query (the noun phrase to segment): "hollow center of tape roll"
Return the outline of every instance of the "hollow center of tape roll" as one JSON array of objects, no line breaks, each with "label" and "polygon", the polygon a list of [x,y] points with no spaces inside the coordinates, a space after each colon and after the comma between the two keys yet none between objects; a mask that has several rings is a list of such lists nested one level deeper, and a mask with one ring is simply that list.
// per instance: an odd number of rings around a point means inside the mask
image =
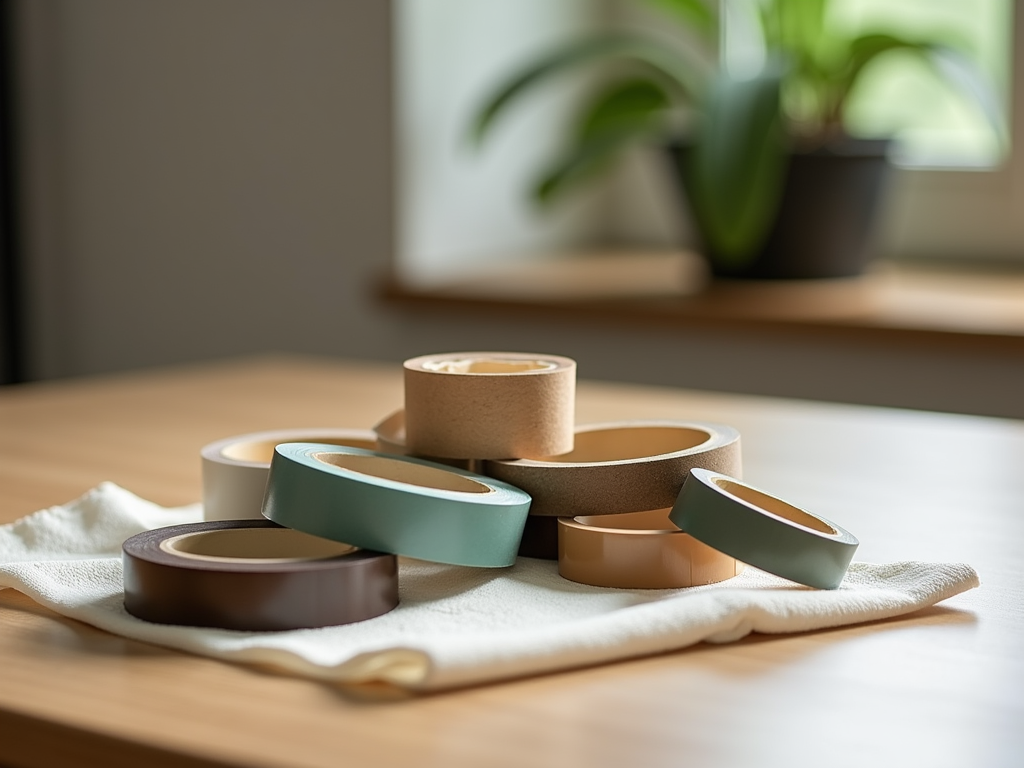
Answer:
[{"label": "hollow center of tape roll", "polygon": [[696,448],[710,441],[712,436],[709,432],[693,428],[648,426],[599,429],[576,432],[575,437],[575,447],[571,452],[541,459],[546,462],[581,463],[617,461],[650,457]]},{"label": "hollow center of tape roll", "polygon": [[366,439],[316,436],[299,436],[282,439],[244,441],[232,444],[222,449],[222,455],[227,458],[239,461],[260,462],[269,464],[273,458],[275,446],[287,442],[316,443],[374,450],[376,446],[375,441]]},{"label": "hollow center of tape roll", "polygon": [[576,516],[576,521],[583,525],[597,528],[625,530],[671,532],[680,532],[678,527],[668,519],[671,508],[659,509],[611,515],[589,516]]},{"label": "hollow center of tape roll", "polygon": [[318,560],[341,556],[356,551],[354,546],[321,538],[287,528],[235,528],[186,534],[164,540],[160,544],[160,548],[168,553],[191,559],[238,562],[253,562],[264,563]]},{"label": "hollow center of tape roll", "polygon": [[557,366],[549,361],[535,360],[516,360],[494,358],[478,359],[456,359],[426,362],[422,367],[426,370],[445,373],[472,374],[500,374],[519,373],[553,369]]},{"label": "hollow center of tape roll", "polygon": [[838,531],[824,521],[782,500],[730,480],[718,477],[711,479],[715,484],[728,493],[752,505],[805,528],[831,535],[838,535]]},{"label": "hollow center of tape roll", "polygon": [[482,483],[456,473],[401,460],[377,456],[368,456],[325,452],[313,455],[317,460],[336,467],[396,482],[447,491],[467,493],[489,493],[492,489]]}]

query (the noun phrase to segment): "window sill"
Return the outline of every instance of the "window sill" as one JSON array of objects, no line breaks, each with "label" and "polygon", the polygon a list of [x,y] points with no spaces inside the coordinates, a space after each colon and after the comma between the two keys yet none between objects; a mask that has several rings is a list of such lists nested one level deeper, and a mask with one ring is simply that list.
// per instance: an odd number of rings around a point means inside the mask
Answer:
[{"label": "window sill", "polygon": [[393,279],[384,284],[382,298],[397,307],[454,312],[522,314],[558,322],[572,322],[774,335],[813,335],[830,339],[877,344],[937,345],[1007,355],[1024,353],[1024,271],[995,271],[960,267],[882,263],[860,278],[800,282],[708,281],[698,257],[688,253],[616,252],[521,264],[427,286],[409,285]]}]

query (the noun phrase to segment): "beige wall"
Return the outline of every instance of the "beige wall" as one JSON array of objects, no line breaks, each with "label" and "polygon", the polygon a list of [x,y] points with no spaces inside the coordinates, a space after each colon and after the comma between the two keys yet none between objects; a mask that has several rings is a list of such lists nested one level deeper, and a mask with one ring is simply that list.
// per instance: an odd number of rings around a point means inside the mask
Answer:
[{"label": "beige wall", "polygon": [[395,360],[425,352],[489,347],[550,351],[577,357],[582,376],[803,397],[1024,416],[1024,361],[995,358],[980,352],[947,357],[932,349],[847,347],[841,349],[809,339],[781,342],[723,334],[690,334],[492,319],[466,320],[400,312],[381,305],[373,294],[395,251],[391,20],[388,4],[380,0],[21,0],[22,161],[25,181],[26,248],[30,261],[31,372],[38,378],[61,377],[267,351],[286,351]]}]

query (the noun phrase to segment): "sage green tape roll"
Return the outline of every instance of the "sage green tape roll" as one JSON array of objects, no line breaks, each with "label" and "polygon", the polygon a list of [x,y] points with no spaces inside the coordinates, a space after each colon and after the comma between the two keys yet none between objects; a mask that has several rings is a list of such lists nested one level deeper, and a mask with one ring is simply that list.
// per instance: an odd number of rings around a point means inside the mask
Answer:
[{"label": "sage green tape roll", "polygon": [[529,494],[508,484],[465,471],[419,459],[387,455],[363,449],[312,443],[286,443],[275,447],[263,507],[263,516],[290,528],[364,548],[443,563],[485,567],[504,567],[514,563],[531,501]]},{"label": "sage green tape roll", "polygon": [[853,535],[836,525],[733,478],[703,469],[691,469],[669,517],[677,527],[704,543],[749,565],[805,585],[825,589],[834,589],[840,585],[859,543]]}]

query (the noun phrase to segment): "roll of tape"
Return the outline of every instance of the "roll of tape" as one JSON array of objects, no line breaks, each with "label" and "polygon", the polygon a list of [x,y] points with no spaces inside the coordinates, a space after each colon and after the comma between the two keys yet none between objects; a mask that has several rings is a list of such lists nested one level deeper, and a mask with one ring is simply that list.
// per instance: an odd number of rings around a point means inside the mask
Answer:
[{"label": "roll of tape", "polygon": [[276,446],[262,512],[266,517],[289,528],[361,547],[443,563],[485,567],[501,567],[513,564],[530,504],[530,496],[517,488],[483,476],[414,458],[392,456],[359,449],[306,443]]},{"label": "roll of tape", "polygon": [[377,424],[372,428],[376,438],[376,451],[396,455],[408,455],[405,436],[406,431],[405,422],[405,414],[403,408],[392,413]]},{"label": "roll of tape", "polygon": [[540,459],[494,460],[484,462],[484,473],[522,488],[533,497],[531,515],[568,517],[627,513],[672,507],[689,469],[702,466],[725,474],[741,475],[740,434],[732,427],[708,423],[658,420],[592,424],[578,426],[575,436],[575,448],[567,454]]},{"label": "roll of tape", "polygon": [[406,445],[411,454],[463,459],[538,457],[562,454],[573,449],[576,363],[568,358],[548,355],[499,352],[471,352],[417,357],[404,362]]},{"label": "roll of tape", "polygon": [[[376,451],[396,455],[412,455],[406,446],[405,412],[401,409],[390,415],[373,427],[373,431],[376,436]],[[419,455],[415,457],[474,472],[479,472],[483,461],[475,459],[456,459]]]},{"label": "roll of tape", "polygon": [[344,429],[292,429],[261,432],[226,438],[207,445],[201,449],[204,520],[262,519],[261,508],[274,446],[284,442],[310,442],[327,443],[369,449],[376,448],[376,434],[368,430]]},{"label": "roll of tape", "polygon": [[559,556],[558,543],[558,518],[554,517],[529,515],[526,521],[521,542],[518,551],[519,556],[550,560],[557,560]]},{"label": "roll of tape", "polygon": [[673,523],[699,540],[754,567],[811,587],[834,589],[841,583],[859,543],[854,536],[837,525],[731,477],[701,469],[692,469],[669,516]]},{"label": "roll of tape", "polygon": [[559,573],[566,579],[595,586],[635,589],[663,589],[695,586],[721,582],[738,574],[744,567],[733,558],[710,547],[678,529],[668,518],[670,509],[661,509],[607,516],[582,516],[574,518],[558,518]]},{"label": "roll of tape", "polygon": [[273,631],[347,624],[375,617],[392,610],[398,603],[397,560],[393,555],[359,549],[284,528],[266,520],[238,520],[179,525],[143,532],[124,541],[123,549],[125,608],[132,615],[150,622],[249,631]]}]

